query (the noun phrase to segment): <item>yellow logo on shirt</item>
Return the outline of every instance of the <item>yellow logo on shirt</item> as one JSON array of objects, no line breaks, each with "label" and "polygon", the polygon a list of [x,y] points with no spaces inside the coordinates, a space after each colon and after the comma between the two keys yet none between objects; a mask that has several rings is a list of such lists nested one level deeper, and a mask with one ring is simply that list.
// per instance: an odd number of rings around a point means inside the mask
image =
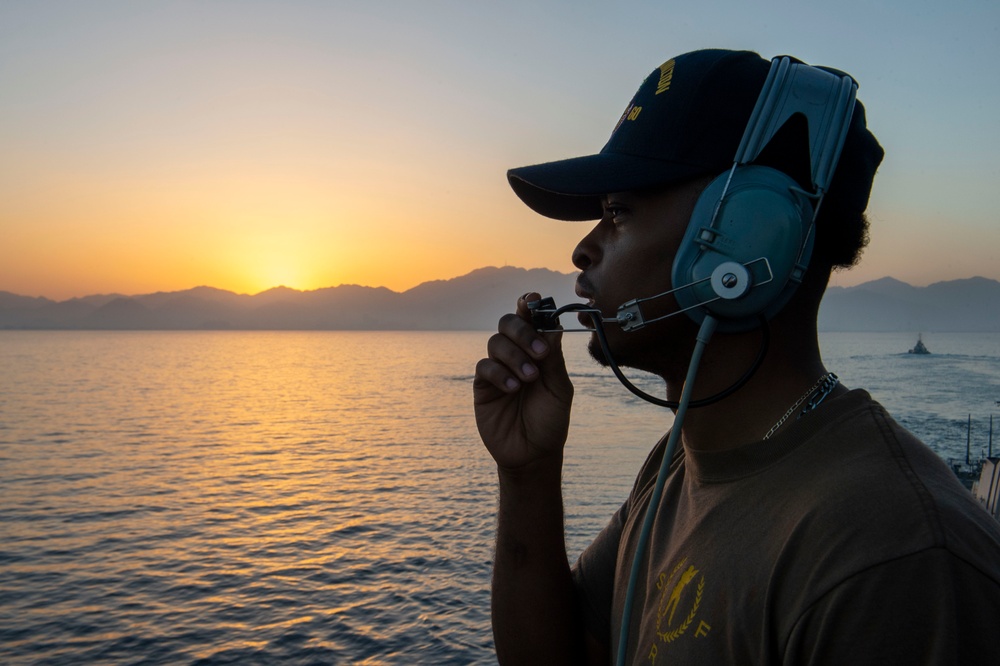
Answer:
[{"label": "yellow logo on shirt", "polygon": [[[659,601],[656,619],[656,635],[661,643],[671,643],[686,633],[692,626],[696,618],[701,604],[706,583],[705,578],[694,565],[687,565],[687,558],[683,558],[668,575],[661,572],[656,583],[656,588],[659,592]],[[712,627],[702,619],[693,631],[696,637],[706,637]],[[648,654],[650,663],[655,663],[660,643],[653,643]]]}]

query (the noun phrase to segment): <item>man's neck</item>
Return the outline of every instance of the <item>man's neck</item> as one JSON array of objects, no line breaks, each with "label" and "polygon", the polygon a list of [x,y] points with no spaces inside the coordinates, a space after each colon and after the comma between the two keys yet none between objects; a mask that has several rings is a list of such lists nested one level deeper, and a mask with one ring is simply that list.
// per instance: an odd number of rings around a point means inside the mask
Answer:
[{"label": "man's neck", "polygon": [[[697,450],[726,450],[762,439],[797,401],[810,393],[827,370],[823,365],[814,335],[810,338],[800,336],[791,341],[778,339],[774,341],[760,366],[747,383],[730,396],[708,406],[689,410],[682,425],[684,446]],[[759,348],[759,336],[746,335],[726,337],[709,344],[695,380],[694,398],[702,398],[716,394],[734,384],[752,364]],[[684,379],[677,379],[679,373],[675,370],[664,377],[667,383],[669,399],[678,400]],[[846,389],[837,387],[838,394]]]}]

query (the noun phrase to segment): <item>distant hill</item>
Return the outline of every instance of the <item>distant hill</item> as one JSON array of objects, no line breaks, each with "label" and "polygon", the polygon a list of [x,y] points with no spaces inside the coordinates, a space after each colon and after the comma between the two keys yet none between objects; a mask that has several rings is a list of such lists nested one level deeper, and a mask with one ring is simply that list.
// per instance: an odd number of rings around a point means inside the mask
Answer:
[{"label": "distant hill", "polygon": [[[131,329],[367,330],[493,330],[499,317],[512,309],[518,296],[530,290],[553,296],[560,305],[578,300],[574,293],[575,275],[540,269],[488,267],[453,279],[427,282],[401,293],[387,289],[349,285],[306,291],[280,287],[250,296],[204,286],[182,291],[130,296],[118,294],[94,295],[60,302],[0,292],[0,329]],[[829,289],[820,310],[819,325],[823,331],[1000,331],[1000,282],[978,277],[915,287],[888,277],[853,287]]]},{"label": "distant hill", "polygon": [[496,268],[483,268],[454,279],[428,282],[401,293],[387,289],[349,285],[306,291],[280,287],[250,296],[203,286],[183,291],[127,296],[117,294],[88,296],[60,302],[0,292],[0,329],[190,330],[195,329],[299,330],[487,330],[495,328],[499,317],[512,310],[519,295],[532,290],[554,296],[559,304],[578,300],[574,294],[575,275],[542,269]]},{"label": "distant hill", "polygon": [[820,331],[941,331],[1000,332],[1000,282],[980,277],[941,282],[922,287],[915,287],[891,278],[885,278],[848,288],[830,287],[821,305],[819,320]]}]

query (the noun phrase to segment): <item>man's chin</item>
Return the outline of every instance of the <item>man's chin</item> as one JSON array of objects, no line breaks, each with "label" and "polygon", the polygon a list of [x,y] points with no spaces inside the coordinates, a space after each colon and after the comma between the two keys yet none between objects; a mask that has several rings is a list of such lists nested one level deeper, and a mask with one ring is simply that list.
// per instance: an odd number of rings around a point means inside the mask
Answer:
[{"label": "man's chin", "polygon": [[609,358],[600,342],[599,337],[595,334],[591,336],[588,345],[588,351],[591,357],[599,364],[604,367],[609,368],[614,364],[621,368],[631,368],[647,372],[653,372],[644,367],[640,364],[635,363],[635,359],[630,356],[628,351],[621,349],[611,352],[613,356],[613,360]]},{"label": "man's chin", "polygon": [[611,364],[596,334],[591,336],[588,345],[588,351],[591,357],[601,365],[605,367],[610,367]]}]

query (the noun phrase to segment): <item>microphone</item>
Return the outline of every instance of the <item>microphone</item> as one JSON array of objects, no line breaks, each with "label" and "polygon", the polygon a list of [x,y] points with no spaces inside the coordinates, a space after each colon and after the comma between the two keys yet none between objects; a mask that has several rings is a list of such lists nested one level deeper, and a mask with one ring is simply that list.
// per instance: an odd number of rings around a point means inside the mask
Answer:
[{"label": "microphone", "polygon": [[539,332],[593,332],[594,330],[586,327],[569,329],[560,328],[559,316],[567,312],[588,313],[598,328],[605,323],[617,323],[617,318],[604,318],[600,310],[585,303],[571,303],[561,307],[556,307],[554,299],[550,297],[545,297],[535,301],[529,301],[527,305],[529,309],[532,323]]},{"label": "microphone", "polygon": [[[546,297],[527,303],[533,324],[539,332],[594,332],[594,329],[586,328],[560,329],[559,316],[567,312],[589,313],[598,329],[602,324],[615,323],[627,332],[638,330],[650,324],[699,308],[720,300],[732,301],[743,297],[752,286],[766,284],[774,278],[773,273],[766,257],[760,257],[744,264],[734,261],[725,261],[717,265],[710,276],[694,281],[652,296],[634,298],[619,306],[615,317],[607,318],[596,308],[584,303],[573,303],[557,308],[553,297]],[[684,290],[691,290],[691,298],[685,299],[694,303],[648,320],[642,310],[642,304],[673,295]]]}]

